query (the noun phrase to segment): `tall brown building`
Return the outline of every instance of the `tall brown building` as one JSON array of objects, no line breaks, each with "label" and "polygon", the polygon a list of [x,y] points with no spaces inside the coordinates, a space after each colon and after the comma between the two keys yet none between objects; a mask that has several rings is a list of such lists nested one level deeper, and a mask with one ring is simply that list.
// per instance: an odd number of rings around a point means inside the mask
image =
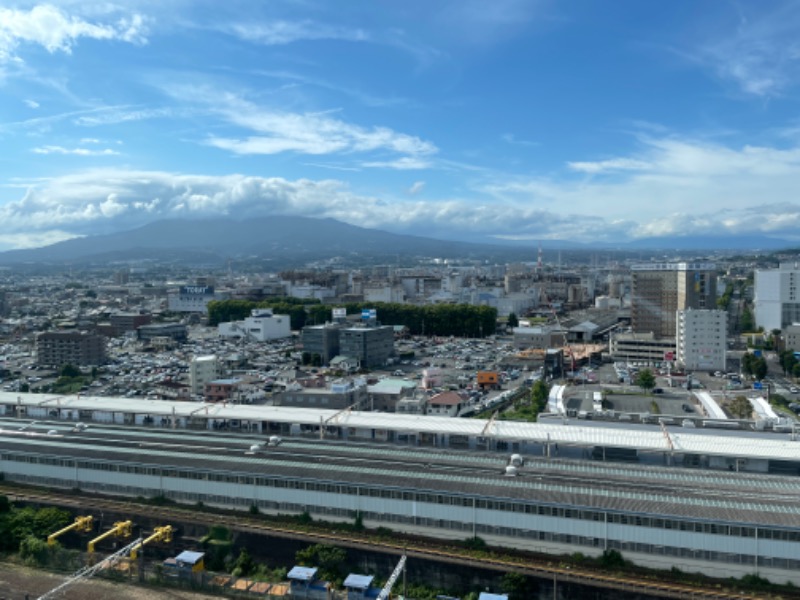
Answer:
[{"label": "tall brown building", "polygon": [[632,266],[632,287],[631,318],[633,333],[652,332],[656,338],[674,338],[676,334],[676,315],[678,310],[695,309],[715,309],[717,296],[716,285],[716,266],[712,263],[656,263]]},{"label": "tall brown building", "polygon": [[60,367],[67,364],[78,366],[89,366],[100,365],[106,362],[106,337],[99,335],[76,331],[56,331],[37,334],[36,342],[37,350],[37,364],[42,365]]}]

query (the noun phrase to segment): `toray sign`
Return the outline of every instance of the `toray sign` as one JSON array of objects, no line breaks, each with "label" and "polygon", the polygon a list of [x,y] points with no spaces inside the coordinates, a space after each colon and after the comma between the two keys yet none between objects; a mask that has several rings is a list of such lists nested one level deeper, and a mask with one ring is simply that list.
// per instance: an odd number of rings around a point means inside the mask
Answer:
[{"label": "toray sign", "polygon": [[180,289],[180,295],[211,295],[215,292],[213,286],[182,286]]}]

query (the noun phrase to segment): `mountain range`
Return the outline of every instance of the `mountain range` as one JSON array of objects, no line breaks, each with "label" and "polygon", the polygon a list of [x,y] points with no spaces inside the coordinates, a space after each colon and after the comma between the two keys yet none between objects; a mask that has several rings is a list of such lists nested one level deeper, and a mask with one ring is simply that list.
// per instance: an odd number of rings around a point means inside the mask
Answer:
[{"label": "mountain range", "polygon": [[[0,252],[0,264],[43,263],[48,264],[92,264],[144,260],[181,263],[220,263],[232,259],[259,259],[273,261],[276,266],[294,266],[312,261],[341,257],[351,262],[371,263],[394,262],[403,257],[470,258],[500,262],[536,260],[538,241],[514,241],[482,238],[471,241],[446,240],[400,234],[350,225],[336,220],[289,216],[275,216],[242,220],[228,218],[209,220],[174,219],[157,221],[129,231],[75,238],[39,248]],[[616,244],[582,244],[574,242],[548,240],[541,245],[551,253],[555,248],[566,253],[608,251],[638,253],[646,249],[670,251],[749,250],[771,251],[792,246],[790,241],[759,236],[733,237],[682,237],[656,238]]]}]

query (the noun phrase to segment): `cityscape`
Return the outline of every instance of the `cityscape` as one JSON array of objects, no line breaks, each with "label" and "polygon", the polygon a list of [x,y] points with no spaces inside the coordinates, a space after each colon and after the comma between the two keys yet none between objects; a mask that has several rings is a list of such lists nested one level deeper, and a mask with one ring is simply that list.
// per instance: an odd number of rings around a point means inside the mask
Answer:
[{"label": "cityscape", "polygon": [[800,599],[800,153],[798,120],[800,4],[787,0],[752,3],[684,0],[665,3],[531,0],[366,2],[357,0],[170,0],[7,0],[0,10],[0,598],[100,600],[247,598],[343,600],[640,600],[644,598]]}]

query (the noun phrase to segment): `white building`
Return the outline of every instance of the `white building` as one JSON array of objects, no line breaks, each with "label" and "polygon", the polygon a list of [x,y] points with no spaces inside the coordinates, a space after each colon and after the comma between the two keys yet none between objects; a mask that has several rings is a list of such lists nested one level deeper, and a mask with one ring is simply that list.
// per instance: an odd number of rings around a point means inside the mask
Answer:
[{"label": "white building", "polygon": [[168,307],[170,311],[177,312],[192,312],[203,313],[207,312],[207,306],[210,301],[226,299],[230,294],[224,294],[216,293],[213,286],[201,286],[194,285],[190,286],[181,286],[176,294],[168,294]]},{"label": "white building", "polygon": [[251,316],[242,321],[237,321],[218,324],[218,334],[223,337],[243,337],[251,340],[261,342],[291,337],[290,319],[289,315],[274,315],[271,309],[252,309]]},{"label": "white building", "polygon": [[800,274],[800,263],[781,263],[778,269],[768,270],[756,270],[754,281],[754,300],[756,325],[763,327],[767,332],[776,329],[782,329],[796,322],[800,322],[800,296],[799,292]]},{"label": "white building", "polygon": [[676,320],[676,337],[677,361],[687,369],[696,370],[725,370],[726,366],[727,334],[727,325],[728,315],[727,311],[717,310],[696,310],[689,309],[677,311]]},{"label": "white building", "polygon": [[216,355],[207,355],[205,356],[198,356],[193,358],[190,363],[189,377],[190,379],[190,391],[192,395],[200,395],[204,394],[205,386],[208,383],[219,378],[221,374],[221,370],[219,361]]}]

